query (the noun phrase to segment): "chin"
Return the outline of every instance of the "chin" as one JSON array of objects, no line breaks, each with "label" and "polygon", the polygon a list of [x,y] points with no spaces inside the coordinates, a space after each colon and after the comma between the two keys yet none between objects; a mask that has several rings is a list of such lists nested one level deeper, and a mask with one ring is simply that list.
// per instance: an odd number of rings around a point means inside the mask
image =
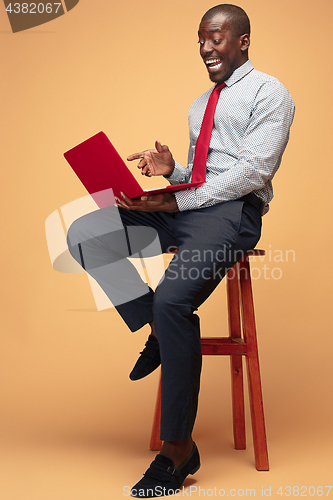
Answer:
[{"label": "chin", "polygon": [[213,77],[215,78],[211,78],[211,81],[216,84],[220,84],[224,82],[224,79],[219,79],[221,78]]},{"label": "chin", "polygon": [[210,80],[215,83],[219,81],[220,80],[217,75],[209,75]]},{"label": "chin", "polygon": [[222,75],[219,75],[209,74],[209,77],[212,82],[216,83],[220,83],[224,82],[226,78]]}]

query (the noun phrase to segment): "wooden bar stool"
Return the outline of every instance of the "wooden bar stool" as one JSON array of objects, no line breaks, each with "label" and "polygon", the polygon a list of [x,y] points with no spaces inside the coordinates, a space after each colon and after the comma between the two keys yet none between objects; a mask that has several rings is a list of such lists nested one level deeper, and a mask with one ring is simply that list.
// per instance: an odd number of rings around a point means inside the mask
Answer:
[{"label": "wooden bar stool", "polygon": [[[231,364],[232,403],[234,443],[236,449],[246,449],[244,400],[242,356],[246,357],[253,439],[256,469],[260,471],[268,471],[269,467],[261,384],[255,321],[253,298],[250,273],[249,256],[264,256],[266,251],[256,249],[248,252],[226,275],[228,307],[229,337],[201,338],[202,355],[229,355]],[[159,387],[154,418],[150,444],[150,450],[160,450],[162,445],[160,438],[161,394],[161,381]]]}]

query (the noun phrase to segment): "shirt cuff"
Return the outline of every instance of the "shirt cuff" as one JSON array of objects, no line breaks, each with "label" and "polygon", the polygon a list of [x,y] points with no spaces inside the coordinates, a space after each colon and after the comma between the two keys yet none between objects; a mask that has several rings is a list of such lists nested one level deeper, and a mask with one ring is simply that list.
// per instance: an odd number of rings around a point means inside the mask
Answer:
[{"label": "shirt cuff", "polygon": [[188,189],[181,191],[176,192],[174,193],[178,207],[179,211],[193,210],[194,209],[199,208],[197,207],[196,192],[195,194],[196,189],[192,189]]},{"label": "shirt cuff", "polygon": [[175,184],[179,184],[186,183],[187,179],[188,169],[184,167],[177,162],[175,162],[175,164],[174,169],[172,173],[169,177],[165,176],[164,176],[172,185]]}]

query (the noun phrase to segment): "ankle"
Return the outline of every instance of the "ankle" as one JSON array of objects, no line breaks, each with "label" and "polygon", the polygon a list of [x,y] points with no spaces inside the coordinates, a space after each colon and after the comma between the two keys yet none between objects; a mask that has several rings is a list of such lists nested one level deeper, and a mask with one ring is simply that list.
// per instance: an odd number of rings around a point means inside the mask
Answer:
[{"label": "ankle", "polygon": [[150,334],[154,336],[157,340],[157,337],[154,325],[154,321],[152,321],[149,323],[151,328],[151,332]]},{"label": "ankle", "polygon": [[190,455],[193,449],[194,443],[191,436],[189,439],[181,441],[164,441],[161,450],[160,454],[166,456],[171,459],[174,463],[175,468],[179,467],[184,460]]}]

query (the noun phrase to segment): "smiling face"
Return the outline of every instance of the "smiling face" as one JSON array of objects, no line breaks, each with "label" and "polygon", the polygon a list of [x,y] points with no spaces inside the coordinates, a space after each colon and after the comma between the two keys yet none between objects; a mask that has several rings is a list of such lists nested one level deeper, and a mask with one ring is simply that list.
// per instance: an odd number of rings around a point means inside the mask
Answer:
[{"label": "smiling face", "polygon": [[240,36],[235,36],[232,32],[230,21],[224,14],[218,14],[212,18],[201,21],[198,32],[200,48],[200,53],[207,68],[211,82],[221,83],[229,78],[234,71],[248,60],[248,48],[250,43],[249,34],[244,34]]}]

